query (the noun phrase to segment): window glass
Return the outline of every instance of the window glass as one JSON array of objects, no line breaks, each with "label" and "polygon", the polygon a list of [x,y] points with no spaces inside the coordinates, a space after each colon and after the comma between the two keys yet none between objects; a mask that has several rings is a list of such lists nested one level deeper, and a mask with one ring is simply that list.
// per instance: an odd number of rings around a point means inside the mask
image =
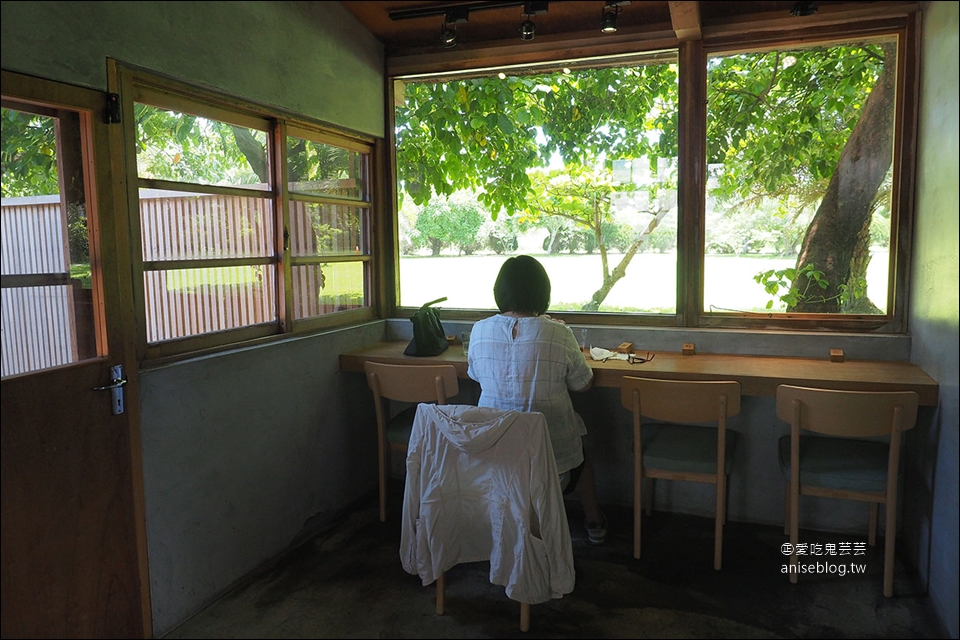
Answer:
[{"label": "window glass", "polygon": [[288,187],[291,192],[318,195],[329,195],[357,199],[368,199],[366,179],[368,160],[367,154],[337,146],[296,137],[287,137],[287,165],[289,180]]},{"label": "window glass", "polygon": [[301,319],[360,308],[367,306],[364,262],[335,262],[329,263],[295,266],[292,273],[295,319]]},{"label": "window glass", "polygon": [[[10,376],[68,364],[97,356],[96,332],[85,186],[86,175],[79,115],[74,112],[18,103],[5,98],[1,113],[3,158],[2,185],[2,252],[2,377]],[[61,193],[61,183],[69,185]]]},{"label": "window glass", "polygon": [[156,342],[277,321],[275,270],[266,265],[231,267],[209,267],[198,269],[179,269],[163,271],[145,271],[144,276],[148,341]]},{"label": "window glass", "polygon": [[369,250],[365,237],[367,209],[348,205],[317,204],[293,201],[290,206],[290,224],[291,256],[350,255],[368,254]]},{"label": "window glass", "polygon": [[704,270],[704,311],[709,312],[816,313],[882,315],[888,310],[888,285],[892,267],[890,256],[897,44],[894,37],[866,41],[715,56],[708,61],[708,167]]},{"label": "window glass", "polygon": [[[275,235],[276,226],[268,159],[267,132],[138,102],[135,106],[138,153],[140,227],[147,344],[271,323],[279,330],[278,263]],[[211,192],[198,193],[194,184],[205,184]],[[163,189],[151,188],[161,179]]]},{"label": "window glass", "polygon": [[270,188],[268,156],[266,152],[266,132],[195,115],[160,108],[145,104],[137,104],[135,108],[137,133],[137,165],[139,178],[212,185],[230,185],[265,190]]},{"label": "window glass", "polygon": [[[368,287],[371,280],[372,261],[369,236],[370,218],[370,196],[369,187],[370,148],[346,140],[339,144],[328,137],[314,133],[318,139],[303,137],[311,133],[304,131],[303,135],[287,136],[287,170],[290,199],[288,210],[288,221],[294,320],[300,321],[340,312],[369,307]],[[357,203],[344,203],[345,198]]]},{"label": "window glass", "polygon": [[407,78],[396,84],[397,105],[395,112],[400,234],[400,305],[413,307],[446,295],[446,307],[493,310],[492,282],[505,258],[521,253],[536,256],[546,267],[552,283],[551,310],[620,313],[676,314],[677,251],[676,142],[678,79],[675,53],[667,51],[597,67],[586,63],[565,67],[560,63],[548,70],[510,69],[469,77]]},{"label": "window glass", "polygon": [[140,193],[141,227],[143,259],[147,261],[196,260],[221,258],[267,257],[274,253],[274,220],[271,201],[267,199],[208,194],[199,194],[142,189]]}]

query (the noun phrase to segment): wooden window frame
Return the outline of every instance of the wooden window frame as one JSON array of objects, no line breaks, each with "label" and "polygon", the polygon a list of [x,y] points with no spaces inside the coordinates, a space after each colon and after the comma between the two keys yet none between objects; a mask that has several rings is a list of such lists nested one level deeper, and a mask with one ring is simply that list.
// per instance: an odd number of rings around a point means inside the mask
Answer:
[{"label": "wooden window frame", "polygon": [[[109,89],[119,95],[123,138],[124,174],[131,235],[131,265],[138,362],[147,367],[241,347],[261,344],[332,328],[352,325],[376,319],[380,304],[380,285],[376,269],[378,260],[372,230],[381,214],[376,209],[381,190],[378,180],[382,170],[382,146],[374,137],[336,128],[324,123],[222,94],[110,60]],[[147,341],[147,314],[143,273],[152,265],[143,261],[139,199],[139,187],[170,188],[186,193],[198,192],[270,199],[274,217],[274,244],[269,257],[202,261],[213,266],[230,263],[265,264],[276,270],[276,299],[277,321],[194,335],[153,343]],[[142,102],[264,131],[267,131],[272,188],[262,190],[140,179],[137,172],[134,102]],[[364,265],[364,307],[294,321],[290,270],[296,261],[290,257],[288,204],[292,198],[345,203],[366,208],[365,230],[371,249],[367,255],[350,258]],[[285,142],[288,131],[308,134],[310,139],[370,154],[368,198],[363,201],[290,194],[286,180]]]},{"label": "wooden window frame", "polygon": [[[859,16],[801,28],[730,27],[704,31],[704,39],[682,42],[660,38],[639,39],[630,52],[639,54],[671,47],[678,51],[680,79],[680,134],[677,302],[676,315],[557,312],[551,314],[569,323],[620,326],[733,329],[898,334],[906,332],[906,307],[909,296],[909,268],[913,233],[917,119],[919,88],[919,15],[915,8],[898,8],[892,13],[868,19]],[[894,188],[892,204],[890,251],[894,258],[889,276],[889,304],[885,316],[838,314],[705,314],[702,308],[706,170],[706,67],[708,54],[793,45],[835,42],[884,35],[898,36],[897,96],[893,164]],[[563,62],[570,49],[559,48],[508,57],[494,49],[478,49],[452,62],[438,55],[402,56],[387,60],[387,143],[395,150],[394,82],[410,76],[470,74],[519,63]],[[387,317],[407,318],[417,309],[399,306],[400,282],[395,154],[391,154],[387,192],[393,210],[386,221],[392,254],[381,263],[383,280],[392,284],[385,292],[384,307]],[[582,58],[629,53],[619,44],[615,49],[595,41],[577,49]],[[475,321],[491,315],[491,311],[444,309],[445,318],[454,321]]]}]

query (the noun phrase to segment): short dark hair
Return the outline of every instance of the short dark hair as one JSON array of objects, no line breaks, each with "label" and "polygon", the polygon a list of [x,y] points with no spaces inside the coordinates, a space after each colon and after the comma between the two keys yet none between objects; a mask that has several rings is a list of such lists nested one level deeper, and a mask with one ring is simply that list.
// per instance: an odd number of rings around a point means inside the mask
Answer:
[{"label": "short dark hair", "polygon": [[546,271],[539,261],[529,255],[519,255],[507,259],[502,266],[494,285],[494,296],[500,312],[532,313],[538,316],[546,312],[550,302],[551,284]]}]

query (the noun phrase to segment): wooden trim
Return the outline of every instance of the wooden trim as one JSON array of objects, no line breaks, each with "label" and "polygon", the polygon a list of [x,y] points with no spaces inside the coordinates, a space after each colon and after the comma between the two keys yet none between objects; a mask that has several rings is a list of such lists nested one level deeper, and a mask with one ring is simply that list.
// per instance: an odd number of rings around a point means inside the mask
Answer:
[{"label": "wooden trim", "polygon": [[272,126],[271,120],[255,115],[251,115],[239,106],[221,106],[215,102],[216,98],[212,95],[207,97],[197,89],[190,90],[185,88],[177,89],[168,88],[161,78],[150,79],[137,73],[133,79],[133,101],[160,108],[216,120],[231,124],[265,132],[269,132]]},{"label": "wooden trim", "polygon": [[240,185],[236,186],[230,186],[181,182],[160,179],[142,178],[138,177],[137,184],[139,188],[178,192],[185,196],[193,194],[204,195],[219,195],[246,198],[270,199],[274,196],[268,188],[251,188]]},{"label": "wooden trim", "polygon": [[[439,73],[496,67],[513,64],[530,64],[676,48],[681,41],[702,40],[705,45],[751,45],[772,40],[807,41],[830,34],[850,33],[850,29],[889,28],[894,23],[920,11],[920,4],[915,2],[821,3],[815,15],[800,17],[789,16],[785,10],[757,12],[705,22],[701,15],[698,38],[691,30],[693,22],[685,19],[679,31],[675,27],[673,14],[670,22],[661,22],[620,30],[615,34],[601,34],[593,30],[538,36],[535,42],[518,43],[514,40],[462,43],[455,50],[443,49],[440,45],[387,50],[386,63],[387,78],[430,73]],[[678,5],[691,3],[669,3]]]},{"label": "wooden trim", "polygon": [[706,103],[707,89],[706,58],[701,41],[683,42],[680,47],[678,100],[680,107],[678,127],[678,213],[677,248],[678,252],[677,295],[677,323],[681,326],[697,326],[701,310],[703,286],[703,252],[704,248],[706,167]]},{"label": "wooden trim", "polygon": [[257,258],[220,258],[185,260],[147,261],[142,262],[144,271],[165,271],[187,269],[193,269],[216,268],[275,264],[280,261],[276,258],[269,255]]},{"label": "wooden trim", "polygon": [[357,135],[350,137],[343,134],[315,127],[308,126],[304,123],[296,121],[288,121],[286,135],[332,146],[336,146],[363,153],[372,153],[372,147],[375,142],[374,138],[362,135]]}]

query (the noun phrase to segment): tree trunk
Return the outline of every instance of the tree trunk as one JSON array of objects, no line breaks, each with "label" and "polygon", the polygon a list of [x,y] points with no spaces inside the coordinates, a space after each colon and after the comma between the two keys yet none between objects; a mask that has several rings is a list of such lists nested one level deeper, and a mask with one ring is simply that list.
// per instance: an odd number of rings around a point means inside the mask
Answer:
[{"label": "tree trunk", "polygon": [[[640,248],[658,226],[669,210],[663,208],[655,216],[633,244],[625,251],[621,259],[611,273],[606,272],[607,266],[604,262],[604,275],[602,285],[593,295],[590,301],[584,305],[582,310],[588,312],[596,312],[616,283],[625,276],[626,269]],[[604,257],[606,256],[605,249],[602,249]]]},{"label": "tree trunk", "polygon": [[841,311],[840,287],[865,276],[869,253],[869,235],[860,233],[869,226],[875,197],[891,165],[893,124],[895,105],[896,51],[894,46],[884,46],[884,67],[873,90],[865,102],[861,116],[845,146],[823,199],[805,235],[796,265],[798,271],[811,264],[822,273],[829,287],[822,289],[800,274],[795,284],[798,291],[814,292],[815,296],[800,301],[787,311],[814,313],[837,313]]}]

